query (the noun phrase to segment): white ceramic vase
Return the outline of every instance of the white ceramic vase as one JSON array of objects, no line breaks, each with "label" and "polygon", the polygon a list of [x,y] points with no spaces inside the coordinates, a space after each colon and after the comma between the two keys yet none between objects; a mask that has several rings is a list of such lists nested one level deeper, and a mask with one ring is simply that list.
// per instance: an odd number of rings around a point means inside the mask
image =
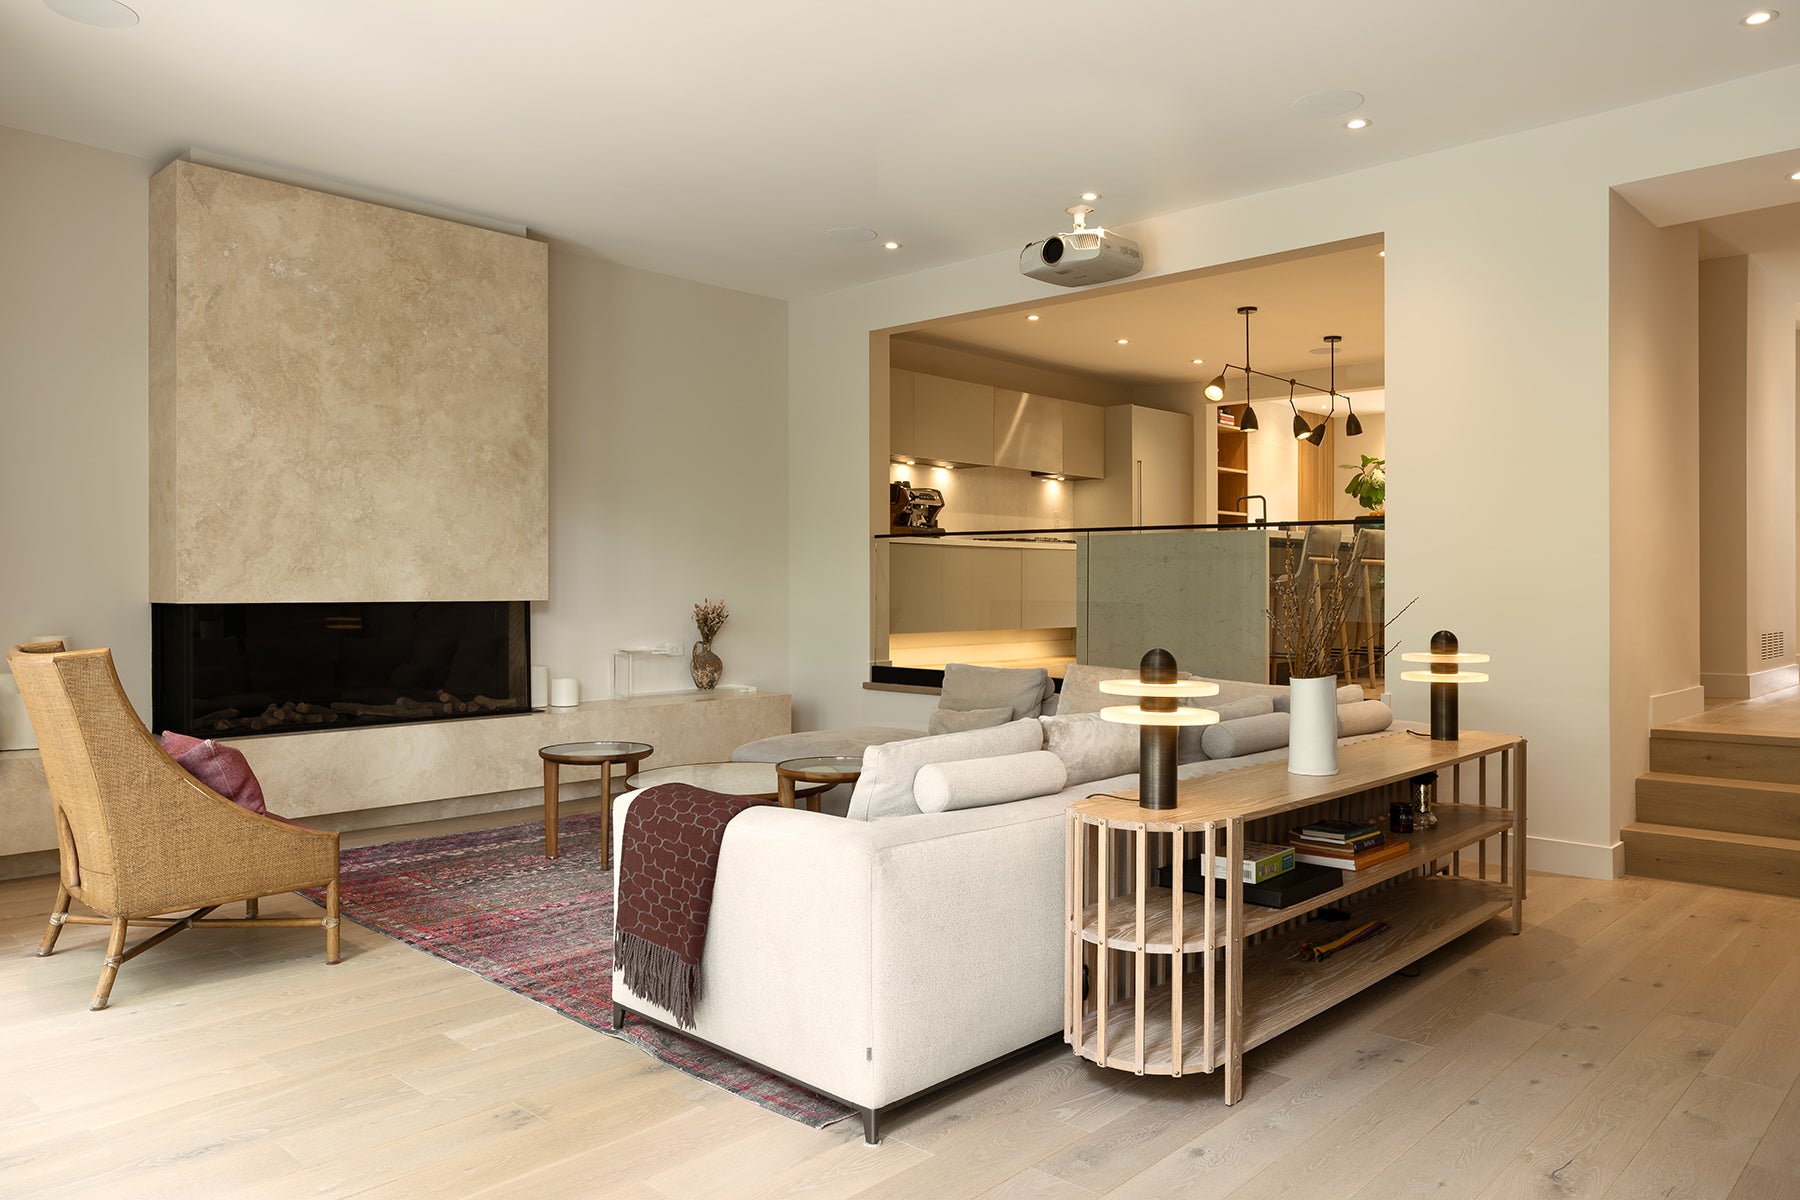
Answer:
[{"label": "white ceramic vase", "polygon": [[1332,677],[1290,679],[1290,726],[1288,756],[1289,773],[1312,776],[1328,776],[1338,774],[1337,757],[1338,721],[1336,707],[1337,679]]}]

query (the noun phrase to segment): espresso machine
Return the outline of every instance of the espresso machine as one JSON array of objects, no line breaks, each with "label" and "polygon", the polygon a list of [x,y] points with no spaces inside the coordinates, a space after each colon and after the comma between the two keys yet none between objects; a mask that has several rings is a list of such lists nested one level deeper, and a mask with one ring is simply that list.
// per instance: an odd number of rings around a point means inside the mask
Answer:
[{"label": "espresso machine", "polygon": [[938,524],[938,515],[944,504],[941,490],[933,488],[915,488],[906,479],[890,483],[890,533],[897,535],[933,536],[944,533]]}]

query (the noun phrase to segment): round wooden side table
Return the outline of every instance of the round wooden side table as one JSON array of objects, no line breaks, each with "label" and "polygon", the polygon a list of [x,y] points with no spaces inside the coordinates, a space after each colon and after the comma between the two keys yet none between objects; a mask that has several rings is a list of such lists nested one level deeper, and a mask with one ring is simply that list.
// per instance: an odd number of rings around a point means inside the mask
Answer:
[{"label": "round wooden side table", "polygon": [[[779,802],[786,807],[795,807],[797,796],[807,798],[807,807],[814,812],[821,812],[822,794],[835,785],[857,782],[863,764],[860,756],[816,756],[790,759],[775,764],[780,788]],[[825,786],[800,791],[796,785],[821,784]]]},{"label": "round wooden side table", "polygon": [[614,764],[626,764],[627,774],[655,751],[650,744],[628,741],[588,741],[556,744],[541,748],[539,754],[544,763],[545,849],[547,858],[558,857],[559,769],[561,765],[596,766],[601,767],[602,837],[601,859],[603,868],[610,867],[612,836],[612,768]]}]

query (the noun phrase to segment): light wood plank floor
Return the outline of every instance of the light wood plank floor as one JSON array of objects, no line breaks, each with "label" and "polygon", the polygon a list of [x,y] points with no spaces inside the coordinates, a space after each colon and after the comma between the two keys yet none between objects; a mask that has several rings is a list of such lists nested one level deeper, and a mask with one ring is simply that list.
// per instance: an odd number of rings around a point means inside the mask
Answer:
[{"label": "light wood plank floor", "polygon": [[[1766,1200],[1800,1196],[1800,901],[1642,879],[1608,883],[1536,875],[1525,935],[1511,938],[1497,921],[1426,960],[1417,978],[1395,977],[1252,1054],[1244,1102],[1224,1107],[1218,1078],[1142,1079],[1100,1070],[1057,1047],[1042,1049],[893,1116],[883,1145],[865,1148],[854,1122],[814,1132],[713,1089],[461,970],[349,924],[343,964],[327,968],[316,932],[187,933],[123,967],[110,1011],[87,1012],[105,930],[70,926],[52,958],[32,957],[54,887],[46,878],[0,885],[0,1196],[17,1197],[602,1197],[637,1200],[775,1197],[1037,1198],[1126,1197],[1706,1197]],[[265,903],[265,912],[306,910],[292,898]]]},{"label": "light wood plank floor", "polygon": [[1800,742],[1800,689],[1788,688],[1749,700],[1709,700],[1701,714],[1658,727],[1661,731],[1681,734],[1738,736],[1779,741]]}]

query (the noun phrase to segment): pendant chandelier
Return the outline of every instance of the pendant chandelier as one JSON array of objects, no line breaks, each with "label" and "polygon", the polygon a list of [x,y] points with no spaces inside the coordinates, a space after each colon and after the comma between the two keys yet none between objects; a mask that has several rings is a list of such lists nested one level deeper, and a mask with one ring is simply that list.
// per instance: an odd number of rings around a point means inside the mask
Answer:
[{"label": "pendant chandelier", "polygon": [[[1336,400],[1341,396],[1350,410],[1345,429],[1346,436],[1359,436],[1362,432],[1362,424],[1356,416],[1349,396],[1337,393],[1335,379],[1335,352],[1342,335],[1326,335],[1324,339],[1331,353],[1330,384],[1329,389],[1321,389],[1293,378],[1284,378],[1256,370],[1251,366],[1250,339],[1250,317],[1259,310],[1254,306],[1239,306],[1236,311],[1245,318],[1245,352],[1243,365],[1226,363],[1204,389],[1206,400],[1220,402],[1225,400],[1227,372],[1236,369],[1244,375],[1244,403],[1237,426],[1243,431],[1255,431],[1259,425],[1250,397],[1251,376],[1289,383],[1289,403],[1293,418],[1292,428],[1296,441],[1307,441],[1316,446],[1322,444],[1329,420],[1335,415]],[[1299,387],[1330,397],[1330,409],[1315,428],[1300,413],[1295,402],[1295,391]]]}]

